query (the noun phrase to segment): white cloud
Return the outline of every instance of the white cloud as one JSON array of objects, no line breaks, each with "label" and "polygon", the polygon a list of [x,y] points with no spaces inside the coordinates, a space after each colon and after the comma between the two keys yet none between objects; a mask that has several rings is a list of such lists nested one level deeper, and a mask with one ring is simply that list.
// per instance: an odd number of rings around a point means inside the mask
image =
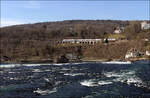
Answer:
[{"label": "white cloud", "polygon": [[24,24],[24,22],[12,20],[5,19],[1,19],[0,23],[0,27],[2,27],[14,25]]}]

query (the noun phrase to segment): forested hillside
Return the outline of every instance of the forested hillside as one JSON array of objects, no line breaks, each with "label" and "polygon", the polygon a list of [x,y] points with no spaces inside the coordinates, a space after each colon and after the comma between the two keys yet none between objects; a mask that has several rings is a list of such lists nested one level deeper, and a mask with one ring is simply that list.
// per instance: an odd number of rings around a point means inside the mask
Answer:
[{"label": "forested hillside", "polygon": [[15,60],[20,59],[31,59],[36,57],[40,58],[44,58],[47,59],[57,54],[54,53],[58,53],[59,49],[56,49],[54,44],[53,45],[51,44],[52,40],[60,40],[66,38],[93,38],[104,38],[109,37],[110,33],[111,35],[116,28],[117,27],[125,27],[125,30],[123,34],[126,38],[130,40],[137,39],[149,38],[150,37],[150,33],[146,30],[142,31],[140,28],[140,22],[142,21],[128,21],[108,20],[66,20],[68,21],[49,22],[30,24],[18,25],[0,28],[1,47],[0,48],[0,55],[10,57],[10,58]]},{"label": "forested hillside", "polygon": [[61,38],[70,37],[87,38],[98,38],[103,37],[103,33],[112,33],[117,26],[125,26],[129,24],[129,22],[127,21],[121,21],[103,20],[68,20],[69,21],[51,22],[39,23],[33,24],[29,24],[14,26],[2,28],[1,31],[3,37],[16,38],[27,39],[42,40],[46,40],[52,38]]}]

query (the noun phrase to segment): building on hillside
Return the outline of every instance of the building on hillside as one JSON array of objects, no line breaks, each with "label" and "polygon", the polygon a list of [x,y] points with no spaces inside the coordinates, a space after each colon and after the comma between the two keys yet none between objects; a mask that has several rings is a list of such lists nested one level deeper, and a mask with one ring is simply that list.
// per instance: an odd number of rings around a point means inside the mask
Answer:
[{"label": "building on hillside", "polygon": [[144,41],[149,42],[150,40],[150,38],[148,39],[149,38],[145,38]]},{"label": "building on hillside", "polygon": [[113,33],[118,34],[124,32],[124,27],[117,27],[114,31]]},{"label": "building on hillside", "polygon": [[149,56],[150,56],[150,51],[146,51],[146,55]]},{"label": "building on hillside", "polygon": [[102,39],[63,39],[61,43],[65,43],[76,44],[94,44],[102,42]]},{"label": "building on hillside", "polygon": [[118,41],[114,38],[107,38],[109,39],[105,38],[103,39],[104,43],[107,39],[109,42],[113,42]]},{"label": "building on hillside", "polygon": [[106,40],[110,42],[113,42],[118,41],[114,38],[106,38],[102,39],[62,39],[64,40],[57,42],[60,44],[86,44],[93,45],[99,43],[105,42]]},{"label": "building on hillside", "polygon": [[125,56],[125,59],[132,58],[141,57],[139,56],[145,55],[136,49],[134,48],[132,48],[128,51],[127,52]]},{"label": "building on hillside", "polygon": [[146,21],[142,21],[144,22],[141,22],[141,29],[146,29],[144,30],[149,29],[150,29],[150,23],[147,23]]}]

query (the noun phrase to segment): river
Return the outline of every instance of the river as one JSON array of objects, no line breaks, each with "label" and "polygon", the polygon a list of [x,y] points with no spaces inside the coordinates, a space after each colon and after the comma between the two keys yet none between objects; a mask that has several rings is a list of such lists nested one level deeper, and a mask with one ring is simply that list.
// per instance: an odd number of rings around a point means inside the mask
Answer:
[{"label": "river", "polygon": [[0,98],[150,98],[150,61],[146,61],[126,62],[88,62],[76,63],[54,64],[1,64],[0,67]]}]

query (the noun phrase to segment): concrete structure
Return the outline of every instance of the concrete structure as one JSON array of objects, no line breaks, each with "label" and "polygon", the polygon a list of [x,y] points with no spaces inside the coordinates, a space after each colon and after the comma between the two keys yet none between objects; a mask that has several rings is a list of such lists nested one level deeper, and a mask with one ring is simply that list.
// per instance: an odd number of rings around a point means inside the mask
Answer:
[{"label": "concrete structure", "polygon": [[63,39],[61,43],[68,43],[72,44],[70,43],[75,44],[95,44],[103,41],[101,40],[103,39]]},{"label": "concrete structure", "polygon": [[144,22],[141,22],[141,29],[150,29],[150,23],[145,22],[147,21],[142,21]]}]

